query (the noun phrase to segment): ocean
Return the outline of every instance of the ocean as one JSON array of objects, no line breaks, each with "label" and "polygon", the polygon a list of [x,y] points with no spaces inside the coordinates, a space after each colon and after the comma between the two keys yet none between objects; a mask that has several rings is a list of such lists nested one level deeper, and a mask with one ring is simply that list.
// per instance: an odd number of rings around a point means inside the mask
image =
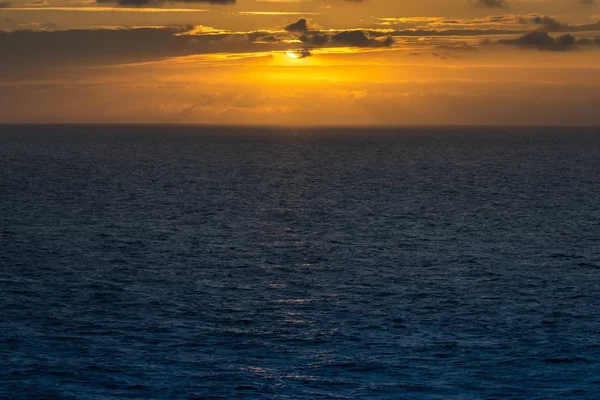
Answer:
[{"label": "ocean", "polygon": [[600,399],[600,128],[455,127],[419,128],[307,128],[176,126],[0,125],[0,399],[567,399]]}]

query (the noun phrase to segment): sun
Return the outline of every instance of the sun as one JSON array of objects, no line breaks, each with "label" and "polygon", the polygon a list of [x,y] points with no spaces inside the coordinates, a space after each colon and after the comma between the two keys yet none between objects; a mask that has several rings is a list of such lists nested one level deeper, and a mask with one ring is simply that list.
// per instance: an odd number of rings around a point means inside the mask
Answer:
[{"label": "sun", "polygon": [[294,50],[290,50],[285,52],[288,57],[294,59],[299,59],[301,56],[297,53],[298,52]]},{"label": "sun", "polygon": [[290,58],[293,59],[301,59],[306,58],[311,56],[311,52],[309,50],[305,49],[297,49],[293,50],[289,50],[284,53]]}]

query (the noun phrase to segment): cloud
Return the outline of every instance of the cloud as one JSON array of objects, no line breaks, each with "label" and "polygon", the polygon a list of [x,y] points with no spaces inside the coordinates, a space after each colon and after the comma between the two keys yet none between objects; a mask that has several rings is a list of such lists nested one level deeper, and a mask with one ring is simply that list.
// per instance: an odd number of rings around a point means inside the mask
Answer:
[{"label": "cloud", "polygon": [[256,37],[253,42],[258,43],[276,43],[280,40],[274,35],[265,35],[267,36],[262,36]]},{"label": "cloud", "polygon": [[[167,0],[96,0],[96,3],[102,4],[109,3],[113,3],[120,6],[135,6],[139,7],[151,5],[155,5],[163,3],[167,1]],[[170,2],[176,2],[195,3],[204,4],[227,5],[231,5],[236,3],[236,0],[168,0]]]},{"label": "cloud", "polygon": [[376,18],[376,25],[390,29],[394,27],[399,31],[429,32],[433,35],[437,32],[442,34],[451,35],[455,32],[458,35],[501,34],[520,33],[526,33],[531,30],[532,24],[538,30],[553,32],[576,32],[600,30],[600,23],[577,25],[570,25],[561,21],[550,15],[536,14],[504,14],[500,15],[493,15],[477,18],[460,18],[426,17]]},{"label": "cloud", "polygon": [[390,46],[394,43],[394,39],[389,36],[381,39],[377,39],[371,38],[368,32],[357,30],[352,30],[348,31],[342,31],[335,34],[330,37],[332,42],[348,46],[367,47]]},{"label": "cloud", "polygon": [[549,34],[545,32],[532,32],[524,35],[516,39],[508,39],[500,40],[500,43],[507,44],[512,44],[525,47],[549,48],[555,45],[555,42],[553,38],[549,36]]},{"label": "cloud", "polygon": [[526,17],[522,20],[525,22],[532,22],[530,23],[541,25],[543,30],[550,31],[562,31],[567,30],[571,27],[569,25],[561,22],[554,18],[550,16],[545,15],[543,16],[536,16]]},{"label": "cloud", "polygon": [[585,38],[581,38],[577,39],[576,44],[580,46],[590,46],[596,44],[596,45],[600,45],[600,37],[592,38],[591,38],[583,37]]},{"label": "cloud", "polygon": [[393,39],[385,37],[372,37],[367,33],[356,31],[311,32],[296,38],[295,34],[284,31],[227,32],[205,27],[183,26],[136,28],[57,30],[54,24],[37,25],[24,29],[11,21],[12,25],[7,25],[10,30],[0,30],[0,52],[2,59],[0,66],[0,77],[28,75],[32,71],[42,71],[66,66],[79,67],[112,65],[156,61],[176,57],[206,54],[250,54],[289,50],[291,41],[297,39],[307,47],[338,47],[342,46],[377,47],[391,46]]},{"label": "cloud", "polygon": [[59,65],[100,65],[157,60],[167,58],[205,52],[214,52],[214,43],[223,42],[221,46],[222,51],[234,51],[249,47],[247,43],[226,42],[222,40],[228,35],[200,35],[192,36],[197,43],[192,43],[192,37],[181,34],[193,27],[174,27],[159,28],[111,29],[59,30],[26,30],[0,31],[0,52],[3,56],[0,69],[10,68],[23,69],[49,68]]},{"label": "cloud", "polygon": [[476,7],[497,8],[508,8],[508,2],[505,0],[476,0],[475,3],[474,3]]},{"label": "cloud", "polygon": [[540,25],[539,31],[554,32],[575,32],[596,31],[600,31],[600,22],[590,24],[576,25],[571,25],[562,22],[551,16],[545,15],[526,15],[524,16],[519,16],[518,19],[521,23]]},{"label": "cloud", "polygon": [[577,41],[575,37],[570,34],[561,35],[555,38],[552,37],[546,32],[537,31],[528,33],[516,39],[504,39],[499,41],[499,43],[513,45],[526,48],[532,48],[541,50],[560,51],[570,50],[576,48]]},{"label": "cloud", "polygon": [[370,32],[361,30],[344,30],[331,33],[325,33],[310,27],[308,21],[303,18],[284,27],[285,32],[302,34],[297,37],[300,42],[316,46],[337,45],[359,47],[373,47],[390,46],[394,43],[394,39],[389,34],[382,38],[381,32],[373,31],[376,37],[371,37]]},{"label": "cloud", "polygon": [[308,31],[308,23],[306,19],[302,18],[297,21],[293,23],[291,23],[284,27],[284,30],[290,32],[300,33],[304,33]]},{"label": "cloud", "polygon": [[[564,35],[556,37],[550,36],[547,30],[483,29],[464,28],[439,30],[433,29],[411,29],[401,30],[379,29],[347,30],[311,30],[310,23],[304,19],[293,23],[306,32],[297,32],[284,29],[269,31],[229,32],[202,26],[181,26],[137,28],[59,30],[55,24],[20,25],[11,20],[0,20],[0,35],[0,52],[2,59],[0,66],[0,75],[9,71],[11,76],[24,75],[29,71],[57,68],[67,65],[75,67],[84,66],[96,66],[155,61],[176,57],[206,54],[222,54],[224,59],[229,54],[257,54],[289,50],[293,43],[310,51],[315,48],[355,47],[358,53],[364,48],[382,48],[392,46],[396,40],[401,44],[397,47],[410,51],[431,51],[435,48],[461,52],[485,45],[498,44],[545,50],[569,50],[585,46],[596,46],[600,41],[593,32],[600,32],[600,24],[578,25],[562,25]],[[546,20],[542,17],[528,24],[544,26]],[[458,37],[464,38],[464,45],[458,41]],[[504,35],[503,39],[499,41],[496,35]],[[487,37],[487,43],[480,40]]]},{"label": "cloud", "polygon": [[319,33],[315,33],[317,34],[307,35],[302,35],[297,38],[303,43],[319,46],[321,46],[326,45],[329,41],[330,39],[328,35]]}]

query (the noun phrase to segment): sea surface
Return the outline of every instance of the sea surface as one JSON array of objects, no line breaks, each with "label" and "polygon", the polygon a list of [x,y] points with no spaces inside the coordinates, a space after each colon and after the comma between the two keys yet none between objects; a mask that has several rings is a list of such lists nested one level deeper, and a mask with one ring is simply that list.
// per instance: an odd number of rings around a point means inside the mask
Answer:
[{"label": "sea surface", "polygon": [[376,128],[346,129],[234,128],[195,126],[0,126],[0,400],[116,399],[600,399],[600,128]]}]

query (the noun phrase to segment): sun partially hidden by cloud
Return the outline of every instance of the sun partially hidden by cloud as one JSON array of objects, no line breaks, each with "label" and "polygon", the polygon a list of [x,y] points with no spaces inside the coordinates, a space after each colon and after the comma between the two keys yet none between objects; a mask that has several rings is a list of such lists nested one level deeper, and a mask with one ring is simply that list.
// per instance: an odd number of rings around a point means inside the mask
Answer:
[{"label": "sun partially hidden by cloud", "polygon": [[298,49],[296,50],[290,50],[286,51],[286,54],[289,58],[294,59],[300,59],[304,58],[309,57],[311,56],[311,52],[309,50],[305,49]]}]

